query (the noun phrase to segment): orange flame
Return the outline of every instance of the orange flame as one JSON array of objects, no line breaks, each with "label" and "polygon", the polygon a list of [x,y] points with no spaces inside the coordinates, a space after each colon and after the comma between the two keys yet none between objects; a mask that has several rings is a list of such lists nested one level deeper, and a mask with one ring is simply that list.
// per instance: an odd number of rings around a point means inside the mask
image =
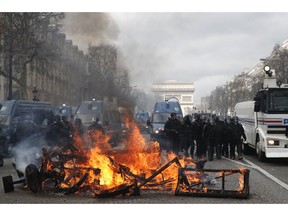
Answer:
[{"label": "orange flame", "polygon": [[239,192],[243,192],[244,186],[244,176],[246,173],[246,169],[245,168],[241,168],[239,169],[241,174],[239,177],[239,187],[237,191]]},{"label": "orange flame", "polygon": [[[89,176],[85,184],[91,188],[95,188],[95,182],[102,187],[100,189],[107,189],[126,183],[131,184],[133,179],[127,179],[120,171],[118,165],[120,164],[127,167],[131,173],[138,176],[147,178],[150,176],[165,163],[167,163],[177,156],[173,153],[168,153],[166,158],[161,155],[159,143],[158,142],[146,141],[141,134],[136,124],[133,122],[126,120],[126,126],[129,130],[129,135],[122,146],[113,149],[109,143],[110,136],[99,131],[92,131],[84,138],[80,137],[77,133],[74,133],[74,141],[73,145],[78,149],[78,154],[86,157],[88,160],[76,160],[65,163],[65,167],[71,167],[71,170],[66,170],[65,171],[66,176],[71,175],[71,171],[75,167],[89,168],[96,169],[100,169],[100,174],[95,174],[91,169],[89,172]],[[175,190],[176,186],[179,166],[175,164],[172,164],[160,174],[155,177],[151,182],[155,183],[170,179],[175,179],[169,182],[170,186]],[[79,174],[70,181],[69,184],[75,184],[86,171],[82,169]],[[180,164],[185,164],[185,160],[180,160]]]}]

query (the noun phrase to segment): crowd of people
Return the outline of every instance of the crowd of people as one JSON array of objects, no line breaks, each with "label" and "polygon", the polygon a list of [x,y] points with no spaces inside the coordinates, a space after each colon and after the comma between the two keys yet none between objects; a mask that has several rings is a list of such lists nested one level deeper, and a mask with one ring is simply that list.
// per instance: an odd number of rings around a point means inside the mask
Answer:
[{"label": "crowd of people", "polygon": [[[176,113],[171,113],[164,126],[165,137],[169,144],[168,151],[173,151],[177,156],[179,152],[184,152],[185,156],[199,159],[206,158],[211,161],[215,159],[221,159],[222,156],[242,160],[242,139],[246,140],[244,130],[237,116],[231,118],[222,120],[217,116],[210,118],[201,118],[201,115],[197,114],[192,119],[192,115],[188,115],[184,116],[183,121],[178,120]],[[76,119],[73,123],[69,122],[67,118],[56,115],[53,122],[49,125],[45,131],[45,137],[48,145],[52,146],[56,144],[75,150],[73,147],[73,133],[76,132],[79,136],[83,138],[84,132],[83,125],[81,119]],[[34,125],[30,124],[26,124],[23,126],[19,123],[19,128],[16,130],[15,139],[19,140],[36,133]],[[98,130],[104,133],[103,127],[99,124],[99,120],[97,117],[87,129],[90,131]]]},{"label": "crowd of people", "polygon": [[223,155],[226,158],[242,160],[243,159],[242,150],[242,139],[246,141],[246,136],[243,128],[237,116],[220,120],[219,116],[204,119],[198,114],[194,115],[194,120],[191,115],[185,115],[182,122],[177,117],[176,113],[172,113],[166,122],[164,128],[167,140],[172,145],[170,150],[177,154],[180,152],[184,152],[185,156],[195,158],[195,156],[199,159],[205,158],[207,157],[210,162],[215,159],[221,159]]}]

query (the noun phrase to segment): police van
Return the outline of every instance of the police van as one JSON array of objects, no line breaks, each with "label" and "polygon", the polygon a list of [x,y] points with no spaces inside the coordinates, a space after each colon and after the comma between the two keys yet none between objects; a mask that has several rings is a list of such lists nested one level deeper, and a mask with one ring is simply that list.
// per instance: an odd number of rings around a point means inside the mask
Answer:
[{"label": "police van", "polygon": [[109,142],[113,147],[119,144],[124,137],[123,129],[120,117],[120,113],[117,106],[113,103],[105,102],[101,100],[94,100],[89,101],[82,101],[75,113],[74,120],[81,119],[82,123],[83,123],[84,131],[87,132],[89,126],[98,119],[98,123],[102,126],[103,129],[106,134],[111,136]]},{"label": "police van", "polygon": [[18,126],[22,123],[26,121],[33,122],[33,126],[34,125],[40,129],[45,128],[53,121],[53,108],[50,102],[39,101],[17,100],[5,100],[1,102],[0,117],[0,166],[3,166],[3,159],[7,157],[11,157],[12,151],[13,146],[15,146],[17,139],[14,138],[17,132]]},{"label": "police van", "polygon": [[164,126],[166,122],[170,116],[171,113],[176,113],[177,118],[182,122],[183,120],[183,114],[179,101],[173,98],[172,99],[168,99],[161,101],[156,101],[153,108],[150,121],[149,123],[150,129],[150,140],[159,142],[161,150],[162,149],[164,149],[169,148],[167,142],[166,135],[164,131]]}]

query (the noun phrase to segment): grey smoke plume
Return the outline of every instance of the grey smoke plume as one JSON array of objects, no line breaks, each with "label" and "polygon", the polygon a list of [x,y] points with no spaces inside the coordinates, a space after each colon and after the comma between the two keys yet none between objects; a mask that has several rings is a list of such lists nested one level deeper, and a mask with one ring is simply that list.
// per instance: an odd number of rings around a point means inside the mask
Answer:
[{"label": "grey smoke plume", "polygon": [[84,53],[87,53],[88,44],[94,45],[98,45],[102,43],[106,43],[113,44],[117,40],[119,33],[119,29],[116,23],[108,13],[92,12],[94,13],[86,12],[78,13],[68,12],[70,13],[65,13],[65,17],[64,21],[63,30],[66,35],[66,38],[72,40],[74,45],[77,45],[79,50],[83,50]]},{"label": "grey smoke plume", "polygon": [[17,144],[13,151],[14,159],[15,159],[16,169],[22,172],[23,173],[25,172],[25,168],[30,164],[34,164],[34,165],[38,166],[41,164],[41,160],[43,143],[43,137],[37,136],[38,135],[33,135],[25,139]]}]

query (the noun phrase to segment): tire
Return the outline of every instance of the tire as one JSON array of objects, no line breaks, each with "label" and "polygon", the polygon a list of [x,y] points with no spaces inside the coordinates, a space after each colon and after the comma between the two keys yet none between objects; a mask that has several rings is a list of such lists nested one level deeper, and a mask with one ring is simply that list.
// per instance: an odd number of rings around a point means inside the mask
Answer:
[{"label": "tire", "polygon": [[4,161],[3,157],[0,157],[0,167],[3,167],[4,165]]},{"label": "tire", "polygon": [[259,140],[257,139],[256,145],[256,149],[255,147],[256,151],[257,157],[260,162],[265,162],[266,160],[265,152],[263,152],[261,148],[261,144]]},{"label": "tire", "polygon": [[13,179],[11,175],[9,176],[2,177],[3,183],[3,188],[5,193],[7,193],[13,191],[14,191]]},{"label": "tire", "polygon": [[244,154],[246,155],[250,155],[252,151],[251,147],[249,145],[242,142],[242,149]]},{"label": "tire", "polygon": [[37,167],[33,164],[29,164],[25,169],[25,180],[28,187],[32,192],[36,193],[40,191],[41,189],[41,184],[42,184],[40,176],[40,172],[39,172]]}]

